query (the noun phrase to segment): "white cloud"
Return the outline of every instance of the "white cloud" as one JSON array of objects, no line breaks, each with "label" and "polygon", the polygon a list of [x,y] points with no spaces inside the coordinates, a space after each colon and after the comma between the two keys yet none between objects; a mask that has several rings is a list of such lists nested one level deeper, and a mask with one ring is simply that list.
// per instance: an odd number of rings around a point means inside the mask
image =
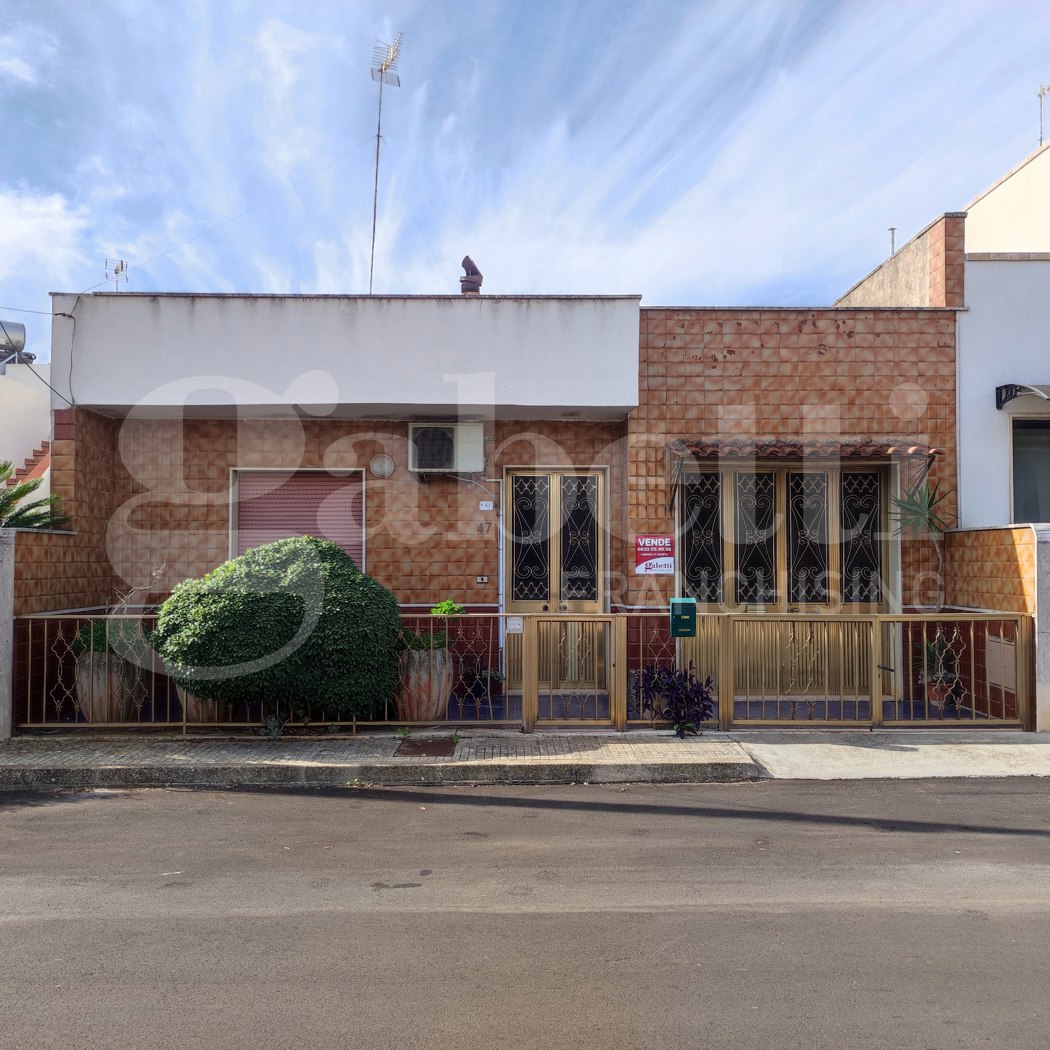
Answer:
[{"label": "white cloud", "polygon": [[133,290],[365,291],[368,283],[377,88],[368,73],[373,43],[405,29],[401,89],[385,94],[375,289],[385,292],[455,292],[462,254],[472,253],[486,275],[485,292],[642,292],[650,303],[828,302],[886,254],[890,224],[903,239],[941,211],[957,208],[1025,154],[1036,132],[1034,88],[1047,77],[1050,24],[992,2],[932,0],[927,4],[761,0],[577,5],[541,0],[526,15],[517,0],[494,0],[469,10],[413,0],[305,5],[299,0],[161,5],[122,0],[105,20],[76,4],[55,21],[44,4],[25,3],[14,43],[0,49],[0,90],[18,91],[5,170],[1,237],[20,245],[0,260],[27,305],[37,306],[52,287],[83,288],[98,281],[106,254],[128,259]]},{"label": "white cloud", "polygon": [[7,79],[21,85],[36,85],[53,59],[57,50],[55,38],[41,27],[24,26],[15,31],[0,35],[0,80]]},{"label": "white cloud", "polygon": [[16,189],[0,186],[0,280],[7,280],[33,273],[51,279],[67,280],[84,260],[79,239],[88,225],[88,215],[83,209],[73,206],[61,193],[38,195],[27,189]]},{"label": "white cloud", "polygon": [[[36,81],[36,70],[24,59],[17,56],[2,56],[0,60],[0,76],[5,76],[18,81],[31,84]],[[0,38],[0,48],[5,42]]]}]

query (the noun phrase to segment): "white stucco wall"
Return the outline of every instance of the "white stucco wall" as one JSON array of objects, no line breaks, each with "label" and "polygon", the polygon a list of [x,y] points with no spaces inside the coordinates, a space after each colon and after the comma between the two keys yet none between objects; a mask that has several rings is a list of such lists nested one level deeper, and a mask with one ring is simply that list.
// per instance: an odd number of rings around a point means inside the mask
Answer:
[{"label": "white stucco wall", "polygon": [[1050,384],[1050,261],[967,261],[965,275],[967,309],[958,315],[958,402],[960,526],[969,527],[1006,525],[1012,521],[1011,418],[1016,415],[1050,417],[1050,403],[1029,395],[1013,400],[1001,411],[995,408],[995,387],[1006,383]]},{"label": "white stucco wall", "polygon": [[[0,379],[0,459],[12,461],[17,469],[50,434],[50,391],[25,364],[9,364]],[[31,367],[45,380],[50,382],[50,365],[36,363]]]},{"label": "white stucco wall", "polygon": [[1050,142],[967,206],[965,250],[969,253],[1004,252],[1050,252]]},{"label": "white stucco wall", "polygon": [[205,415],[235,401],[243,415],[289,414],[297,405],[307,412],[355,417],[456,416],[494,410],[504,417],[558,418],[563,412],[579,413],[573,418],[618,418],[638,404],[639,297],[390,297],[108,294],[55,296],[51,346],[56,388],[82,406],[117,411],[180,408]]}]

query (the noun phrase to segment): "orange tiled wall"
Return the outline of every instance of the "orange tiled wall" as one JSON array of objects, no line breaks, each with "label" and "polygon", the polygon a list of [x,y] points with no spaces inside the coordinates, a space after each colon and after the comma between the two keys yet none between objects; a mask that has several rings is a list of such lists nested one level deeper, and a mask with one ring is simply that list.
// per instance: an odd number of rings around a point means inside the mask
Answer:
[{"label": "orange tiled wall", "polygon": [[974,530],[951,533],[945,537],[946,591],[946,604],[968,608],[977,608],[1034,615],[1036,610],[1035,534],[1029,526]]},{"label": "orange tiled wall", "polygon": [[965,214],[952,213],[944,215],[930,227],[928,247],[929,255],[929,306],[963,307],[964,303],[965,233]]},{"label": "orange tiled wall", "polygon": [[[945,511],[953,513],[956,471],[955,434],[955,312],[919,309],[744,310],[649,308],[641,310],[640,407],[629,417],[627,467],[628,543],[636,533],[667,533],[673,530],[673,518],[667,508],[669,487],[666,443],[676,439],[720,439],[734,436],[807,439],[831,435],[844,439],[904,436],[945,449],[931,474],[951,491]],[[905,604],[934,601],[936,560],[923,545],[904,544]],[[627,596],[631,604],[664,604],[672,592],[673,578],[628,577]]]},{"label": "orange tiled wall", "polygon": [[[229,557],[229,471],[234,468],[365,468],[374,455],[385,452],[394,459],[397,468],[387,480],[366,476],[366,569],[395,593],[403,604],[430,604],[449,596],[465,604],[495,604],[498,598],[498,514],[479,510],[479,501],[493,499],[500,506],[499,486],[487,480],[476,486],[440,476],[423,483],[407,471],[407,424],[399,423],[364,424],[332,421],[266,421],[141,420],[124,422],[118,436],[124,476],[109,537],[109,552],[118,576],[129,581],[145,579],[154,566],[165,566],[156,599],[181,580],[204,573]],[[595,466],[611,468],[613,507],[622,507],[622,423],[501,422],[486,426],[488,477],[500,477],[505,466]],[[488,583],[476,583],[477,576],[488,576]]]},{"label": "orange tiled wall", "polygon": [[[674,580],[633,576],[631,546],[635,532],[669,532],[667,443],[677,438],[712,439],[731,436],[805,438],[830,435],[845,438],[909,437],[945,448],[934,475],[954,489],[955,312],[938,310],[778,310],[646,309],[641,311],[640,406],[624,423],[502,422],[486,426],[486,450],[491,478],[510,466],[603,467],[609,470],[611,604],[664,606]],[[56,415],[53,488],[76,512],[77,537],[32,537],[17,572],[19,609],[112,602],[117,590],[146,581],[155,567],[165,567],[154,597],[226,560],[228,549],[230,468],[363,468],[377,452],[390,453],[398,467],[389,480],[366,478],[367,570],[390,587],[402,602],[428,604],[447,595],[467,604],[497,602],[497,516],[477,507],[489,492],[443,477],[424,485],[406,471],[406,423],[361,424],[333,421],[131,420],[119,423],[80,410]],[[934,601],[935,558],[923,545],[905,549],[906,604]]]},{"label": "orange tiled wall", "polygon": [[115,498],[120,470],[116,455],[116,426],[112,421],[89,411],[69,409],[55,412],[51,465],[51,492],[59,497],[61,510],[75,518],[69,526],[73,535],[24,532],[17,536],[15,564],[15,610],[17,614],[109,604],[116,598],[117,583],[106,554],[106,535]]}]

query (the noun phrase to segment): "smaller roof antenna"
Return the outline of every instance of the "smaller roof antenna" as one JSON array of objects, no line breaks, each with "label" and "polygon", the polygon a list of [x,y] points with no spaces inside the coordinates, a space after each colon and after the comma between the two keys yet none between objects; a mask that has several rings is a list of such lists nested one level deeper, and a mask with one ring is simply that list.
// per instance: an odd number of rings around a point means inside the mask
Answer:
[{"label": "smaller roof antenna", "polygon": [[460,264],[465,272],[465,276],[460,276],[461,294],[468,295],[476,295],[480,294],[483,276],[470,256],[465,256]]},{"label": "smaller roof antenna", "polygon": [[1045,84],[1040,86],[1038,93],[1039,107],[1040,117],[1039,146],[1042,147],[1044,140],[1044,100],[1047,95],[1050,95],[1050,84]]},{"label": "smaller roof antenna", "polygon": [[128,279],[127,274],[128,265],[126,261],[121,259],[113,259],[107,258],[105,262],[106,281],[111,280],[114,282],[114,291],[119,291],[120,281],[126,283]]}]

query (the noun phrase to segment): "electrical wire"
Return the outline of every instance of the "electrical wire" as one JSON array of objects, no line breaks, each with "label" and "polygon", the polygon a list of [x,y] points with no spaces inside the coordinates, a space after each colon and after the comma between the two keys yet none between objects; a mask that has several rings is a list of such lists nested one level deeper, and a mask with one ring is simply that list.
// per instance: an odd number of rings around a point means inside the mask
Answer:
[{"label": "electrical wire", "polygon": [[47,387],[67,404],[71,407],[76,407],[73,401],[68,398],[55,388],[37,372],[29,362],[21,362],[27,365],[32,373]]},{"label": "electrical wire", "polygon": [[18,308],[6,306],[0,306],[0,310],[14,312],[33,314],[37,314],[43,316],[51,316],[51,311],[42,311],[23,308]]},{"label": "electrical wire", "polygon": [[[69,365],[67,379],[67,387],[70,391],[70,397],[73,397],[72,381],[75,344],[76,319],[75,312],[80,303],[81,294],[78,294],[75,302],[69,313],[64,312],[55,314],[55,316],[65,317],[71,320],[73,324],[69,347]],[[69,404],[73,407],[75,402],[69,400]]]},{"label": "electrical wire", "polygon": [[[25,364],[36,378],[46,386],[54,393],[72,407],[74,407],[72,402],[57,390],[34,369],[31,362],[25,359],[14,362],[3,362],[6,363],[16,363]],[[5,339],[13,346],[13,341],[2,320],[0,320],[0,329],[3,333]],[[15,351],[12,356],[16,358],[23,358],[21,351]]]}]

